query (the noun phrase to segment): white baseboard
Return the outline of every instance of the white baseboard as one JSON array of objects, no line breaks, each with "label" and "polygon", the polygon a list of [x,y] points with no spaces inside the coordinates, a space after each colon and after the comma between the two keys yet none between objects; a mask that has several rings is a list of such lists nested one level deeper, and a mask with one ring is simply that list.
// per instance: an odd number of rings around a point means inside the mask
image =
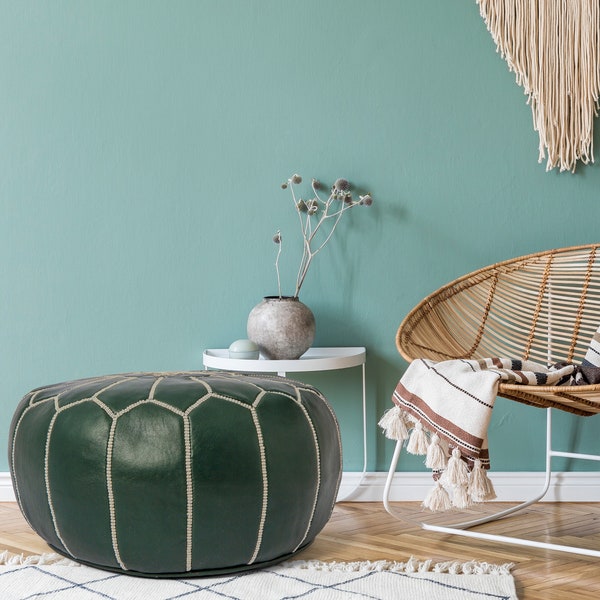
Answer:
[{"label": "white baseboard", "polygon": [[8,472],[0,472],[0,502],[15,502],[16,500],[14,492],[10,475]]},{"label": "white baseboard", "polygon": [[[553,474],[549,490],[543,500],[547,501],[590,502],[600,502],[600,474],[596,472],[558,472]],[[535,497],[543,488],[545,480],[545,472],[490,472],[490,477],[494,485],[498,501],[519,502]],[[360,502],[382,501],[387,473],[381,472],[358,473],[352,472],[344,472],[337,500],[344,500]],[[422,501],[430,490],[433,484],[430,472],[397,472],[390,488],[390,501]]]},{"label": "white baseboard", "polygon": [[[600,475],[596,472],[558,472],[553,475],[550,488],[543,501],[600,502]],[[490,476],[494,484],[499,501],[516,502],[531,498],[542,489],[545,476],[544,472],[492,472]],[[364,474],[344,471],[338,498],[357,502],[382,501],[384,487],[387,476],[386,472],[369,472]],[[424,472],[399,472],[395,475],[390,492],[390,501],[422,501],[432,486],[431,474]],[[9,472],[0,472],[0,502],[15,502],[15,496]]]}]

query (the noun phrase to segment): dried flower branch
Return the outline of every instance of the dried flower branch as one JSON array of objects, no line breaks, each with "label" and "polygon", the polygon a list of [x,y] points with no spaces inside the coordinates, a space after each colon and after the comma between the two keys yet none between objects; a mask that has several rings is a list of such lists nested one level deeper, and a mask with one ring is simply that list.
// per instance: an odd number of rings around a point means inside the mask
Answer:
[{"label": "dried flower branch", "polygon": [[[312,179],[311,186],[313,197],[307,200],[297,197],[295,187],[302,182],[302,176],[295,174],[280,187],[290,190],[295,209],[298,215],[300,228],[303,238],[303,252],[297,276],[294,297],[298,297],[310,266],[314,258],[330,240],[344,213],[355,206],[371,206],[373,201],[370,194],[360,195],[358,201],[353,198],[350,184],[346,179],[338,178],[331,188],[329,196],[325,201],[318,195],[322,185],[317,179]],[[279,230],[272,239],[278,246],[276,263],[279,297],[282,297],[281,291],[279,267],[279,260],[282,248],[281,242],[282,238]]]},{"label": "dried flower branch", "polygon": [[278,290],[279,297],[281,298],[282,294],[281,293],[281,286],[279,266],[279,261],[282,249],[282,238],[279,229],[273,237],[273,242],[278,245],[278,250],[275,263],[276,270],[277,274]]}]

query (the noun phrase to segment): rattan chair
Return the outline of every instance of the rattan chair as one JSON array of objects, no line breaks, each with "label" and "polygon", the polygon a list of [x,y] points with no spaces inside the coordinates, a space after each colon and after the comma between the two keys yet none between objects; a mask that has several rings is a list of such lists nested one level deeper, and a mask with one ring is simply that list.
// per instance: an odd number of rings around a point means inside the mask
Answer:
[{"label": "rattan chair", "polygon": [[[600,324],[600,244],[545,251],[513,259],[484,268],[462,277],[446,285],[420,302],[405,318],[397,332],[397,349],[408,362],[419,357],[438,361],[463,358],[472,359],[491,357],[522,358],[548,365],[560,361],[580,362],[586,353],[591,339]],[[557,456],[599,461],[600,456],[559,451],[552,449],[552,409],[558,409],[582,416],[589,416],[600,412],[600,385],[564,386],[535,386],[500,383],[498,394],[511,400],[546,409],[547,424],[546,449],[546,479],[542,490],[535,497],[509,509],[479,519],[442,526],[406,519],[429,530],[597,556],[600,552],[576,546],[565,546],[472,531],[471,527],[509,515],[542,499],[550,487],[552,471],[552,458]],[[396,515],[389,502],[389,494],[403,443],[397,442],[384,491],[384,504],[389,513]]]}]

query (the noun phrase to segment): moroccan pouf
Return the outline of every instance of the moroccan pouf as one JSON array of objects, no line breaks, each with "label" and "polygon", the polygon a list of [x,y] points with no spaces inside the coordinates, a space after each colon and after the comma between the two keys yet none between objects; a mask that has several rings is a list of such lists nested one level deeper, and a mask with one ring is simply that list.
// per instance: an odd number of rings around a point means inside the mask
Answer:
[{"label": "moroccan pouf", "polygon": [[202,371],[198,372],[125,374],[79,380],[40,388],[26,395],[18,406],[10,429],[9,458],[13,484],[21,510],[33,529],[57,552],[94,567],[138,575],[160,577],[202,576],[259,568],[288,558],[309,545],[331,516],[341,476],[341,447],[337,421],[325,398],[315,388],[284,378]]}]

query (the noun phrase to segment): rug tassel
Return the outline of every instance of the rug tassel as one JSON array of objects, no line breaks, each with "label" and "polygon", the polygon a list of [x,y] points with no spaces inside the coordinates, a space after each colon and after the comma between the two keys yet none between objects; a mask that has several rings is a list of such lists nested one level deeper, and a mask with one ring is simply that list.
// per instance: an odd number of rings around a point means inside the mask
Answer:
[{"label": "rug tassel", "polygon": [[395,406],[383,414],[378,424],[383,430],[386,437],[393,440],[402,441],[406,440],[409,436],[408,429],[404,412],[399,406]]},{"label": "rug tassel", "polygon": [[429,509],[434,512],[440,512],[448,510],[452,507],[452,502],[447,491],[439,481],[438,481],[428,494],[424,500],[422,506]]},{"label": "rug tassel", "polygon": [[56,553],[46,553],[39,555],[32,555],[26,556],[23,554],[14,554],[6,550],[1,552],[0,553],[0,565],[18,566],[45,565],[76,566],[80,566],[78,563]]},{"label": "rug tassel", "polygon": [[430,444],[428,448],[425,462],[425,466],[433,470],[440,471],[446,468],[448,459],[446,453],[440,443],[440,439],[438,435],[434,433],[431,437]]},{"label": "rug tassel", "polygon": [[417,421],[411,434],[406,449],[408,453],[416,455],[426,455],[427,453],[429,444],[427,435],[420,421]]},{"label": "rug tassel", "polygon": [[387,571],[405,573],[415,573],[419,572],[479,574],[509,575],[515,563],[507,563],[500,565],[476,561],[460,562],[455,560],[436,563],[432,560],[420,560],[412,556],[405,562],[380,561],[338,562],[325,562],[316,560],[300,561],[291,561],[282,563],[281,567],[332,572],[336,571],[345,572],[363,571],[376,572]]}]

